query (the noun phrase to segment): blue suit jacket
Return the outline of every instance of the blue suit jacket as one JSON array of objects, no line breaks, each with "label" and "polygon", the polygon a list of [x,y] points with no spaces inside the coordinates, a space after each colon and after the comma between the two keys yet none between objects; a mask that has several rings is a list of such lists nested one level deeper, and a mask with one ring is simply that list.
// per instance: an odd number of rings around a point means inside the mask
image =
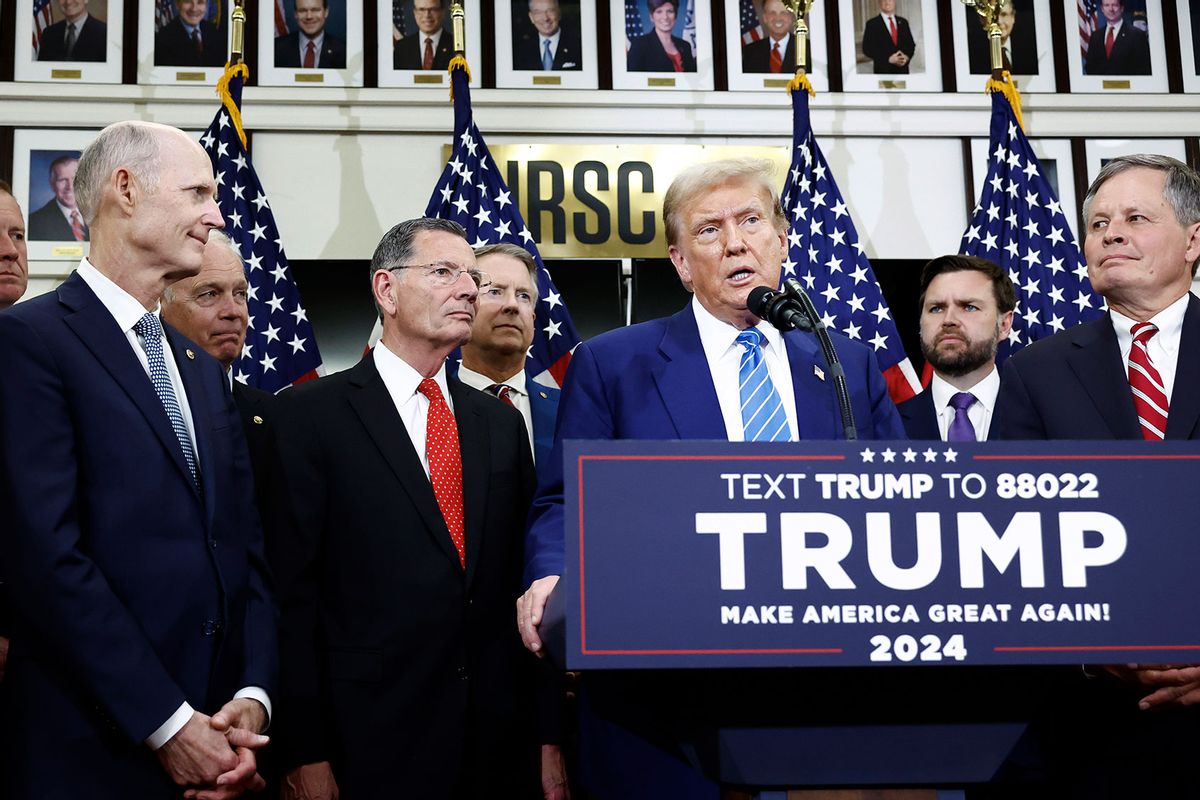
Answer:
[{"label": "blue suit jacket", "polygon": [[60,288],[0,315],[0,507],[4,508],[3,559],[15,627],[4,686],[8,704],[3,772],[11,797],[78,797],[120,786],[122,796],[148,798],[179,796],[144,740],[186,700],[196,709],[212,714],[240,688],[251,684],[272,691],[277,660],[273,606],[267,591],[261,531],[253,503],[253,481],[239,417],[220,365],[169,327],[167,335],[185,387],[193,421],[203,489],[194,486],[166,414],[143,367],[107,309],[76,272]]},{"label": "blue suit jacket", "polygon": [[[539,468],[539,490],[534,502],[526,545],[526,584],[540,577],[562,574],[564,564],[563,533],[562,442],[571,439],[727,439],[727,435],[691,304],[675,315],[608,332],[577,347],[567,373],[552,457],[544,470]],[[831,379],[819,380],[813,368],[830,373],[814,336],[797,332],[784,335],[792,375],[800,439],[839,439],[843,433]],[[853,410],[861,439],[904,439],[904,430],[871,350],[834,333],[835,342],[849,383]]]},{"label": "blue suit jacket", "polygon": [[[1004,409],[1004,438],[1021,440],[1074,439],[1142,439],[1117,338],[1108,315],[1094,321],[1073,327],[1029,346],[1008,360],[1003,370],[998,406]],[[1191,296],[1184,316],[1175,381],[1170,404],[1166,439],[1200,439],[1200,299]]]},{"label": "blue suit jacket", "polygon": [[533,427],[534,457],[539,474],[551,460],[558,412],[561,394],[560,390],[542,385],[533,381],[532,376],[527,376],[527,385],[531,407],[531,418]]}]

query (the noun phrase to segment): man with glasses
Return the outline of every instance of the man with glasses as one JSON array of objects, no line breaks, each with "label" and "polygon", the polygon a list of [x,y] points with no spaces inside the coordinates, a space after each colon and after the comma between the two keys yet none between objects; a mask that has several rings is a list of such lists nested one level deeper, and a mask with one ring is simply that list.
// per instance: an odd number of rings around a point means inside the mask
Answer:
[{"label": "man with glasses", "polygon": [[529,441],[519,413],[446,375],[448,354],[469,340],[483,277],[461,227],[450,221],[421,218],[400,223],[384,236],[371,259],[371,288],[384,328],[378,345],[353,368],[288,391],[276,399],[277,483],[265,515],[281,605],[281,709],[288,709],[273,732],[286,771],[283,798],[392,797],[528,797],[538,790],[538,757],[529,717],[533,658],[523,651],[511,614],[520,590],[523,526],[535,483]]},{"label": "man with glasses", "polygon": [[558,0],[528,0],[528,17],[531,27],[513,40],[513,65],[516,70],[544,71],[559,70],[578,70],[582,69],[580,33],[576,27],[562,26],[562,12]]},{"label": "man with glasses", "polygon": [[446,12],[443,0],[413,0],[413,13],[418,31],[399,40],[394,46],[393,69],[439,71],[447,69],[454,52],[452,36],[443,28]]}]

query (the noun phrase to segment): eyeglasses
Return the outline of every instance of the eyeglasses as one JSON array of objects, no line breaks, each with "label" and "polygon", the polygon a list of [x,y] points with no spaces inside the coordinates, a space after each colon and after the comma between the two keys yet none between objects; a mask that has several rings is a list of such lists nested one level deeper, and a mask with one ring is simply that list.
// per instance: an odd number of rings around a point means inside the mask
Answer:
[{"label": "eyeglasses", "polygon": [[436,285],[443,286],[449,286],[458,282],[462,275],[466,275],[474,282],[476,289],[491,281],[489,276],[485,273],[476,269],[465,269],[449,262],[436,262],[428,264],[395,266],[387,268],[388,272],[406,269],[421,269],[430,281]]}]

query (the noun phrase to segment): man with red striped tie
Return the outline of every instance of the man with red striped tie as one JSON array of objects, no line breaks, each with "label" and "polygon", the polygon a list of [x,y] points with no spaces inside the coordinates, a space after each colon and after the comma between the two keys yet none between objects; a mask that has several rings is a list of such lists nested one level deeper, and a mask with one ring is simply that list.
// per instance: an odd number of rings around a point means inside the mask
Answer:
[{"label": "man with red striped tie", "polygon": [[53,195],[42,207],[31,213],[29,221],[29,239],[39,241],[87,241],[89,236],[88,227],[84,221],[76,203],[74,188],[74,179],[79,161],[78,154],[64,154],[53,160],[49,168],[49,182]]},{"label": "man with red striped tie", "polygon": [[[915,51],[916,45],[908,20],[896,14],[896,0],[879,0],[879,14],[868,19],[864,26],[862,38],[862,51],[865,57],[873,62],[873,74],[908,74],[910,70],[909,65]],[[860,65],[859,72],[863,71]]]},{"label": "man with red striped tie", "polygon": [[[1110,314],[1031,345],[1006,362],[998,404],[1004,408],[1005,439],[1145,439],[1200,439],[1200,301],[1189,292],[1200,255],[1200,174],[1175,159],[1155,154],[1114,158],[1101,171],[1084,198],[1084,252],[1092,287],[1105,298]],[[1072,785],[1097,789],[1079,796],[1200,796],[1200,784],[1187,756],[1200,734],[1200,666],[1162,665],[1111,665],[1091,668],[1063,700],[1075,704],[1056,713],[1066,726],[1057,744],[1072,750],[1056,763],[1080,765]],[[1194,613],[1194,609],[1163,609],[1164,613]]]}]

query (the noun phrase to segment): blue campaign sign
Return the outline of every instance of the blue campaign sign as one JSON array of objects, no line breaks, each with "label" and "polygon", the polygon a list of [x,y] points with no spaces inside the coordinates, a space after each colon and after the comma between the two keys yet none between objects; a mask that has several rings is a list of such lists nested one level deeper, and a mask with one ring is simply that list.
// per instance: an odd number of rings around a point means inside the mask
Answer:
[{"label": "blue campaign sign", "polygon": [[785,445],[712,442],[605,441],[565,443],[567,574],[560,588],[566,595],[570,669],[732,666],[848,666],[893,664],[1200,663],[1200,609],[1195,589],[1200,570],[1200,450],[1187,442],[1002,442],[966,445],[935,442],[804,442]]}]

